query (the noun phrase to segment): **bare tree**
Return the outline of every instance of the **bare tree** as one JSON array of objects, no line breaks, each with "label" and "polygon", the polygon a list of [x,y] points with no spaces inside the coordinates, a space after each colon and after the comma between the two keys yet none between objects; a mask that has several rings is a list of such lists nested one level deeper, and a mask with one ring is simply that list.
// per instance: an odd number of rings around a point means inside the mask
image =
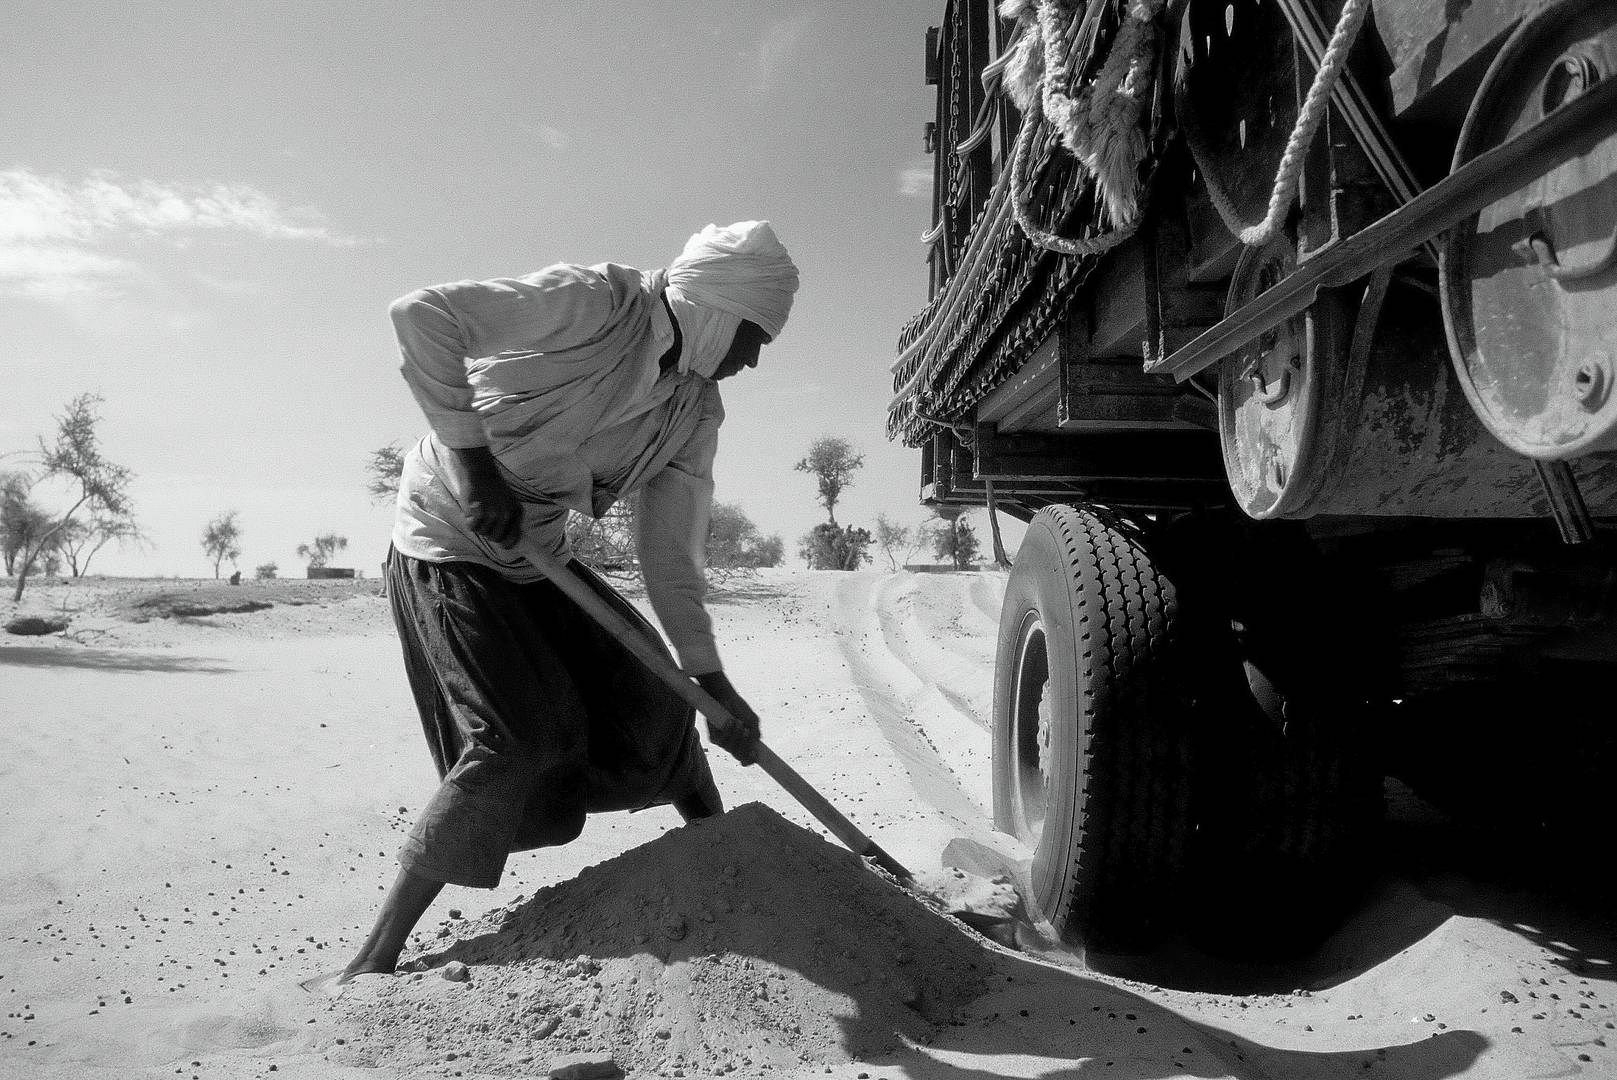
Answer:
[{"label": "bare tree", "polygon": [[130,541],[143,546],[146,539],[137,523],[127,518],[113,518],[97,513],[86,520],[73,522],[60,531],[57,547],[67,562],[73,577],[80,577],[87,573],[92,558],[109,543],[123,544]]},{"label": "bare tree", "polygon": [[812,474],[816,478],[818,489],[818,501],[827,508],[830,525],[837,526],[834,510],[843,490],[851,484],[853,475],[863,464],[863,455],[855,451],[848,441],[839,437],[825,436],[813,441],[806,456],[794,465],[795,470]]},{"label": "bare tree", "polygon": [[876,520],[876,542],[890,561],[892,569],[896,571],[902,563],[906,563],[924,540],[924,530],[901,525],[893,521],[884,513],[878,513]]},{"label": "bare tree", "polygon": [[17,584],[12,599],[21,601],[28,574],[36,559],[43,553],[53,550],[60,534],[81,512],[116,520],[130,520],[131,504],[127,489],[133,474],[126,468],[111,463],[102,455],[96,429],[100,420],[98,408],[102,401],[99,395],[85,393],[74,398],[57,421],[57,434],[53,444],[40,440],[41,469],[34,482],[57,478],[67,483],[72,501],[64,513],[48,515],[49,524],[18,548]]},{"label": "bare tree", "polygon": [[374,502],[381,503],[391,502],[397,497],[402,475],[405,450],[400,444],[392,443],[372,451],[366,464],[367,490]]},{"label": "bare tree", "polygon": [[239,512],[230,510],[211,520],[206,527],[201,541],[206,553],[213,558],[215,578],[220,577],[220,566],[225,559],[229,559],[234,566],[241,553],[240,539],[241,531],[237,518]]},{"label": "bare tree", "polygon": [[348,546],[348,538],[334,534],[324,534],[316,537],[312,544],[298,545],[297,554],[300,558],[307,558],[309,568],[321,568],[327,566],[331,557]]},{"label": "bare tree", "polygon": [[576,512],[569,513],[565,527],[567,539],[573,555],[586,565],[599,572],[632,578],[638,576],[639,568],[635,540],[637,497],[631,496],[614,503],[599,519]]}]

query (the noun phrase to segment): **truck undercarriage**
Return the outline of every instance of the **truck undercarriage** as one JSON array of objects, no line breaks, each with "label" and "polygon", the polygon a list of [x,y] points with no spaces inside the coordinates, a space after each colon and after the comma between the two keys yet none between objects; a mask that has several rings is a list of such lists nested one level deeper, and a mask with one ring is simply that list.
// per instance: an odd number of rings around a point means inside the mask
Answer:
[{"label": "truck undercarriage", "polygon": [[1382,777],[1396,774],[1432,797],[1486,804],[1463,778],[1556,774],[1558,805],[1575,818],[1613,754],[1609,682],[1617,663],[1617,334],[1617,9],[1599,0],[1448,5],[1432,0],[1010,0],[952,0],[927,42],[927,74],[939,97],[925,140],[935,157],[934,224],[926,235],[932,299],[900,333],[888,433],[920,451],[925,502],[985,506],[1029,521],[1002,612],[995,701],[996,823],[1035,844],[1034,901],[1073,940],[1135,942],[1183,921],[1187,888],[1242,881],[1217,918],[1272,935],[1342,901],[1375,834]]}]

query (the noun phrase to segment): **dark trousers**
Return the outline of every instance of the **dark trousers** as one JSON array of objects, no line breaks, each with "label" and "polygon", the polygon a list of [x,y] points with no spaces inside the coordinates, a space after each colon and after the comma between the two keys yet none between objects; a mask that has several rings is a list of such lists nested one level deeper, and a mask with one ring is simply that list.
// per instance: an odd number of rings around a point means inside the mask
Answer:
[{"label": "dark trousers", "polygon": [[[429,563],[392,552],[387,563],[387,590],[422,728],[442,782],[403,846],[400,863],[418,876],[462,886],[496,887],[509,852],[563,844],[578,836],[588,812],[638,809],[661,803],[700,801],[716,792],[694,724],[694,713],[592,618],[549,582],[515,584],[486,567],[464,562]],[[639,612],[594,574],[575,562],[569,568],[662,648],[661,638]]]}]

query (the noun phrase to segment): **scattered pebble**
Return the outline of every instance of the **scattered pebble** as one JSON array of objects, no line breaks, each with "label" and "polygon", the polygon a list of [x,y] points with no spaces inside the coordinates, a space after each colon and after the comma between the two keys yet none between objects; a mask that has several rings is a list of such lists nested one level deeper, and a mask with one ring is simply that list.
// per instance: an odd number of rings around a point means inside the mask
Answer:
[{"label": "scattered pebble", "polygon": [[447,981],[456,982],[464,982],[469,979],[470,971],[465,963],[458,961],[449,961],[441,970],[441,977]]}]

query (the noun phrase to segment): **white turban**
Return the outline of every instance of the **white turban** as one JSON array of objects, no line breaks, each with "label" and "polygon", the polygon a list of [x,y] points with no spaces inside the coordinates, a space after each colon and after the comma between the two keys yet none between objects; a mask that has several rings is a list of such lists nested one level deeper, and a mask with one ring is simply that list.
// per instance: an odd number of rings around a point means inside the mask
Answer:
[{"label": "white turban", "polygon": [[723,228],[711,224],[689,239],[679,257],[668,267],[666,295],[684,336],[679,368],[709,377],[730,347],[741,320],[758,324],[773,340],[784,327],[798,286],[798,270],[768,222],[742,221]]}]

